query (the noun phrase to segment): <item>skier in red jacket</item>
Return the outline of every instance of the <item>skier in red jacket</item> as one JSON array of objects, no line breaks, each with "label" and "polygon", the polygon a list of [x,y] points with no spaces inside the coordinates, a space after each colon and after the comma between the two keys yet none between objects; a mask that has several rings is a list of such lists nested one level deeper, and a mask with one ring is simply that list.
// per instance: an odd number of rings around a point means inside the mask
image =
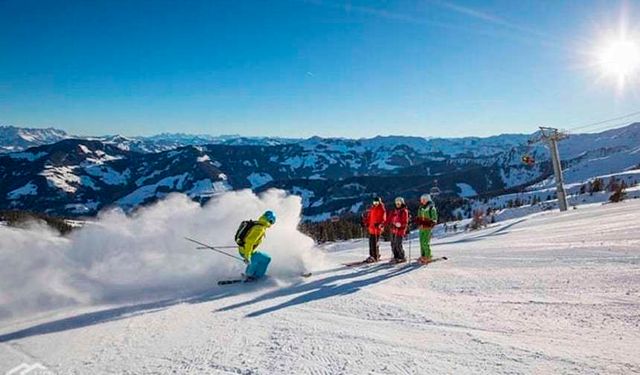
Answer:
[{"label": "skier in red jacket", "polygon": [[369,252],[370,256],[366,260],[367,263],[371,263],[379,261],[380,257],[379,244],[381,235],[383,231],[386,220],[386,211],[383,203],[380,197],[374,198],[372,206],[366,218],[365,223],[368,229],[369,235]]},{"label": "skier in red jacket", "polygon": [[391,229],[391,245],[394,257],[391,263],[401,263],[407,261],[405,255],[403,247],[403,239],[407,231],[409,220],[409,213],[404,200],[401,196],[395,199],[395,209],[390,214],[388,218],[388,224]]}]

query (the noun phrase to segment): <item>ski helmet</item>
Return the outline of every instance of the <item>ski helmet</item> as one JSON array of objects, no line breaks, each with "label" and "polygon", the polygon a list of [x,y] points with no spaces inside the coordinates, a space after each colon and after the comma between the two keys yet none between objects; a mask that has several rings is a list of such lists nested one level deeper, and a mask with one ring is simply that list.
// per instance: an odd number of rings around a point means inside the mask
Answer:
[{"label": "ski helmet", "polygon": [[263,217],[271,224],[275,224],[276,220],[276,216],[274,212],[269,210],[263,214]]},{"label": "ski helmet", "polygon": [[402,205],[406,204],[405,203],[405,201],[403,197],[396,197],[395,199],[395,203],[398,204],[398,203]]},{"label": "ski helmet", "polygon": [[383,203],[382,202],[382,198],[378,196],[377,196],[373,198],[373,202]]},{"label": "ski helmet", "polygon": [[426,200],[428,202],[432,201],[431,200],[431,195],[429,194],[423,194],[420,198],[421,201]]}]

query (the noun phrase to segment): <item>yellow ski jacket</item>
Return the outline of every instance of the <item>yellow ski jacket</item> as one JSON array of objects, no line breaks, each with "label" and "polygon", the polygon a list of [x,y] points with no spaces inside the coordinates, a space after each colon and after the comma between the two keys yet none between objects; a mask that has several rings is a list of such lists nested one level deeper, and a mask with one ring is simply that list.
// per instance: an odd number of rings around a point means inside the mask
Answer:
[{"label": "yellow ski jacket", "polygon": [[241,256],[246,260],[250,261],[252,255],[257,249],[257,248],[261,243],[264,238],[266,231],[271,225],[264,217],[260,217],[257,222],[248,232],[244,241],[244,246],[239,246],[238,250]]}]

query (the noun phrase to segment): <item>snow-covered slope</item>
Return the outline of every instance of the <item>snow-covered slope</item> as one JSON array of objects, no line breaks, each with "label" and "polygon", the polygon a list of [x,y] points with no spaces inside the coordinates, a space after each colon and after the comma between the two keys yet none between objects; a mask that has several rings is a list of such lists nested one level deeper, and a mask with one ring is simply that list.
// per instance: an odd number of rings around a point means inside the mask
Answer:
[{"label": "snow-covered slope", "polygon": [[[341,262],[364,258],[366,251],[362,242],[340,243],[320,251],[330,260],[328,264],[314,266],[315,275],[308,279],[273,277],[260,283],[227,287],[212,287],[204,294],[127,305],[89,306],[0,322],[0,372],[22,363],[40,363],[56,373],[77,373],[150,374],[154,373],[323,374],[474,374],[481,373],[502,374],[525,373],[627,374],[640,372],[640,360],[637,355],[640,338],[638,310],[640,303],[640,200],[617,204],[594,206],[563,213],[549,212],[504,222],[487,230],[435,239],[434,253],[451,259],[424,267],[379,265],[348,269],[340,266]],[[406,246],[416,257],[417,242]],[[385,257],[390,253],[387,243],[382,245]],[[202,278],[200,282],[211,285],[213,280]]]},{"label": "snow-covered slope", "polygon": [[142,154],[123,150],[108,143],[88,140],[68,139],[55,144],[36,147],[19,153],[10,153],[0,157],[0,208],[30,210],[68,216],[85,215],[92,216],[105,207],[116,205],[128,211],[156,201],[172,192],[181,192],[203,203],[215,195],[231,189],[227,177],[219,168],[220,164],[213,160],[199,148],[192,146],[173,151],[151,154]]}]

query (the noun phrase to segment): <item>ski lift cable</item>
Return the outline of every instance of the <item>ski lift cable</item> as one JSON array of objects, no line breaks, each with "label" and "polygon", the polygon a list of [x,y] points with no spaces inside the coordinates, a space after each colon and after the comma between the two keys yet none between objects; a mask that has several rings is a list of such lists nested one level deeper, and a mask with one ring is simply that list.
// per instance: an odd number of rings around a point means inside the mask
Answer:
[{"label": "ski lift cable", "polygon": [[602,131],[609,130],[621,127],[629,124],[628,120],[623,122],[621,122],[604,126],[593,129],[591,130],[594,131],[598,131],[596,132]]},{"label": "ski lift cable", "polygon": [[[457,174],[462,174],[473,171],[484,169],[490,167],[488,166],[479,164],[475,166],[459,170],[448,172],[440,173],[436,175],[432,176],[426,176],[428,177],[432,177],[437,180],[439,177]],[[432,179],[431,181],[415,186],[396,192],[398,193],[402,193],[426,187],[430,185],[433,186],[434,181]],[[549,166],[547,166],[547,170],[550,170],[552,168]],[[517,148],[512,148],[513,151]]]},{"label": "ski lift cable", "polygon": [[[567,129],[571,131],[576,130],[583,129],[607,123],[613,121],[619,120],[636,116],[640,115],[640,111],[637,111],[630,113],[605,120],[595,122],[584,125],[580,125],[569,129]],[[625,123],[622,124],[626,124],[626,121]]]}]

